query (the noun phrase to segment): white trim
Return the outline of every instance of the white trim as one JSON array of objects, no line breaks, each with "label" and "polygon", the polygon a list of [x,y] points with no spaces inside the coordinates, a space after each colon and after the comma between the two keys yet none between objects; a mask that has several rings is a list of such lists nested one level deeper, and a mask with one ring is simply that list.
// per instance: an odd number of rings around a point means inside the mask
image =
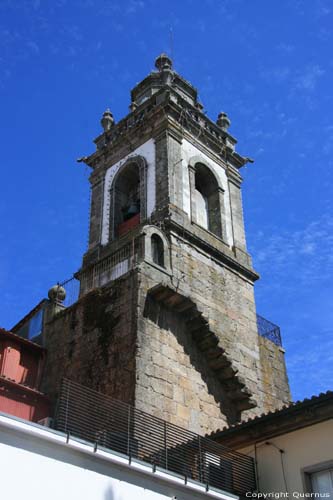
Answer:
[{"label": "white trim", "polygon": [[112,184],[114,177],[124,163],[129,159],[136,156],[140,156],[144,157],[147,163],[147,219],[155,209],[156,199],[155,174],[155,143],[153,139],[150,139],[126,156],[110,167],[106,172],[104,186],[104,199],[102,223],[101,245],[106,245],[109,241],[110,215],[110,193]]},{"label": "white trim", "polygon": [[203,164],[210,168],[216,177],[219,185],[224,191],[224,205],[226,225],[226,242],[229,246],[233,246],[233,239],[231,217],[229,188],[227,176],[224,168],[217,164],[188,141],[183,138],[182,147],[182,163],[183,177],[182,175],[183,185],[182,193],[183,199],[183,209],[191,219],[190,188],[189,181],[188,166],[191,158],[196,157],[201,158]]}]

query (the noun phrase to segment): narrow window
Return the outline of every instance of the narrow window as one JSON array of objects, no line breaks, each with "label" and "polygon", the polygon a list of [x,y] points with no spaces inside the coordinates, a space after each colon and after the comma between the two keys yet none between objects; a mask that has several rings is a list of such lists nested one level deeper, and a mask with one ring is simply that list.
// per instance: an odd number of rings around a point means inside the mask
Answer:
[{"label": "narrow window", "polygon": [[164,260],[164,245],[162,239],[157,234],[153,234],[151,238],[152,256],[153,262],[160,266],[161,267],[165,267]]}]

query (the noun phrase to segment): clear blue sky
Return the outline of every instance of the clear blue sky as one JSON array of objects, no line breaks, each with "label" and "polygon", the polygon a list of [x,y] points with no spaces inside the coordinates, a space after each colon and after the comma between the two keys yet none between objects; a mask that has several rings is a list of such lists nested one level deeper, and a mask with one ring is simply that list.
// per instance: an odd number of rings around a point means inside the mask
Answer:
[{"label": "clear blue sky", "polygon": [[333,63],[332,48],[333,4],[328,0],[250,0],[122,0],[0,0],[0,80],[2,176],[0,206],[1,227],[0,258],[0,323],[8,329],[44,296],[51,285],[68,277],[79,268],[82,254],[86,249],[89,202],[88,169],[74,160],[93,151],[92,139],[100,133],[99,119],[109,105],[117,121],[128,112],[129,90],[152,70],[155,57],[162,51],[170,51],[169,28],[173,25],[175,69],[198,88],[207,113],[214,121],[221,110],[226,111],[232,122],[230,132],[238,138],[238,152],[255,159],[255,163],[242,170],[244,178],[243,196],[248,246],[261,279],[256,285],[257,312],[281,326],[293,397],[299,399],[332,388],[333,358],[333,250],[332,179],[333,157]]}]

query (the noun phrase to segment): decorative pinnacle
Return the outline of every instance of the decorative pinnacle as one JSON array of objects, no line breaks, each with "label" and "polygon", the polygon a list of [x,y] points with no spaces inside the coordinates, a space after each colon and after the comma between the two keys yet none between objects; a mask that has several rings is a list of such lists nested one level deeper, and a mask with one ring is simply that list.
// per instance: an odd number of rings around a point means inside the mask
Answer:
[{"label": "decorative pinnacle", "polygon": [[65,300],[66,296],[66,292],[64,288],[58,284],[59,285],[55,285],[49,289],[48,294],[50,301],[55,303],[60,304]]},{"label": "decorative pinnacle", "polygon": [[171,70],[172,68],[172,62],[171,58],[164,53],[162,53],[156,58],[155,62],[155,66],[160,72],[164,70]]},{"label": "decorative pinnacle", "polygon": [[106,132],[110,130],[114,124],[114,118],[109,108],[107,108],[107,109],[103,114],[101,121],[102,129],[103,127],[104,132]]},{"label": "decorative pinnacle", "polygon": [[231,122],[226,113],[224,112],[219,113],[216,123],[222,130],[227,131],[231,124]]}]

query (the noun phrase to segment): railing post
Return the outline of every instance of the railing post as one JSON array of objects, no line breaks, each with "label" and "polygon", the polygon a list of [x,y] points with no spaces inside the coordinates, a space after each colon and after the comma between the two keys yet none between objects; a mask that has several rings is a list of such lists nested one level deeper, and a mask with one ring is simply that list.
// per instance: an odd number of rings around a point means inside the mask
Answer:
[{"label": "railing post", "polygon": [[63,384],[66,383],[67,387],[66,396],[66,403],[65,420],[65,432],[68,432],[68,420],[69,402],[69,397],[70,385],[69,381],[64,381]]},{"label": "railing post", "polygon": [[128,415],[127,432],[127,454],[130,458],[131,456],[131,446],[130,437],[131,419],[131,407],[132,406],[128,405]]},{"label": "railing post", "polygon": [[165,420],[164,425],[164,440],[165,458],[165,468],[168,469],[168,457],[167,440],[167,423]]},{"label": "railing post", "polygon": [[199,481],[202,482],[203,482],[203,477],[202,460],[202,455],[201,438],[199,434],[198,439],[198,453],[199,451],[198,457]]}]

